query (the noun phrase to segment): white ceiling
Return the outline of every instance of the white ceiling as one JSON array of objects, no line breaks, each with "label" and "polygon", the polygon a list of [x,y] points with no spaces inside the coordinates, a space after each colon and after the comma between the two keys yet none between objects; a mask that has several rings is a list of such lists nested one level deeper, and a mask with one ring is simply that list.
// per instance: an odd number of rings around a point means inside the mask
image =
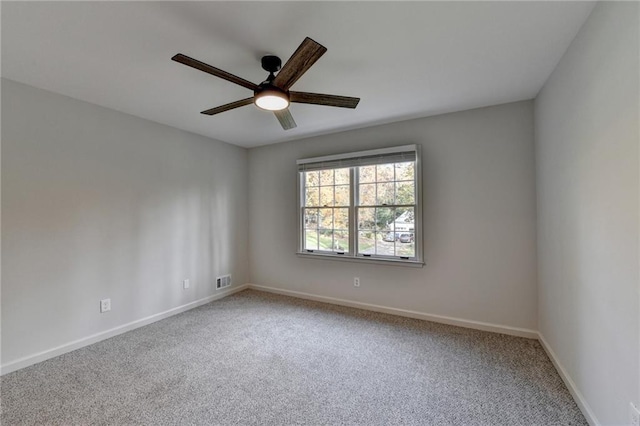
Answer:
[{"label": "white ceiling", "polygon": [[[534,98],[594,6],[590,2],[2,2],[2,76],[17,81],[237,145],[251,147],[371,125]],[[307,35],[327,47],[327,53],[294,85],[293,90],[361,97],[361,101],[356,110],[293,103],[290,109],[299,127],[285,132],[274,116],[251,105],[210,117],[199,113],[203,110],[253,95],[249,90],[169,60],[180,52],[259,84],[266,76],[258,61],[265,53],[277,54],[285,62]]]}]

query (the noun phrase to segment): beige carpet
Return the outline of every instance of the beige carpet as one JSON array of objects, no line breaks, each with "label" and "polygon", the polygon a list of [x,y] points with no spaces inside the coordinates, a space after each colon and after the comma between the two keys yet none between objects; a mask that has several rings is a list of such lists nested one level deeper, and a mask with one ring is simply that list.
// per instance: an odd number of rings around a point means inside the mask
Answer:
[{"label": "beige carpet", "polygon": [[177,425],[275,425],[298,424],[321,425],[583,425],[587,424],[538,341],[489,333],[247,290],[201,307],[2,377],[2,425],[32,424]]}]

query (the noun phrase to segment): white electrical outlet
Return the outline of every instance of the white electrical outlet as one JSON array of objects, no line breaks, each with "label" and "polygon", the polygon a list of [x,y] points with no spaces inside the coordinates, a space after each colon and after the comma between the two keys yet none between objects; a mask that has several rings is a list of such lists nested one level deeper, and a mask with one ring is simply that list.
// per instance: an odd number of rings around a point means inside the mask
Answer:
[{"label": "white electrical outlet", "polygon": [[190,280],[188,279],[184,279],[183,282],[183,289],[188,289],[190,286]]},{"label": "white electrical outlet", "polygon": [[640,410],[632,403],[634,402],[630,402],[630,410],[631,426],[640,426]]},{"label": "white electrical outlet", "polygon": [[354,286],[356,287],[360,287],[360,278],[358,277],[354,277]]},{"label": "white electrical outlet", "polygon": [[110,299],[102,299],[100,302],[100,312],[103,313],[107,312],[111,310],[111,303]]}]

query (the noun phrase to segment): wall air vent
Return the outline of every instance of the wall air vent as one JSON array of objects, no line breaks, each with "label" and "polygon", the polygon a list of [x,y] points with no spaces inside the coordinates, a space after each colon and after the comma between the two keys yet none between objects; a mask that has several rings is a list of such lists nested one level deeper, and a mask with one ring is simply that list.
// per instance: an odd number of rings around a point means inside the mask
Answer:
[{"label": "wall air vent", "polygon": [[224,275],[216,278],[216,289],[222,289],[230,286],[231,284],[231,276],[229,273],[228,275]]}]

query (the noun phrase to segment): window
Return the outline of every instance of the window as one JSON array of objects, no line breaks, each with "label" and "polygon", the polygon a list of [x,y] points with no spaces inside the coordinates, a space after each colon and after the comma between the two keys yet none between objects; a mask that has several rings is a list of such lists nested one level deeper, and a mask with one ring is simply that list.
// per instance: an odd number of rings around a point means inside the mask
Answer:
[{"label": "window", "polygon": [[421,250],[420,173],[417,145],[398,147],[298,160],[299,184],[299,253],[304,255],[341,257],[352,259],[418,263],[422,262]]}]

